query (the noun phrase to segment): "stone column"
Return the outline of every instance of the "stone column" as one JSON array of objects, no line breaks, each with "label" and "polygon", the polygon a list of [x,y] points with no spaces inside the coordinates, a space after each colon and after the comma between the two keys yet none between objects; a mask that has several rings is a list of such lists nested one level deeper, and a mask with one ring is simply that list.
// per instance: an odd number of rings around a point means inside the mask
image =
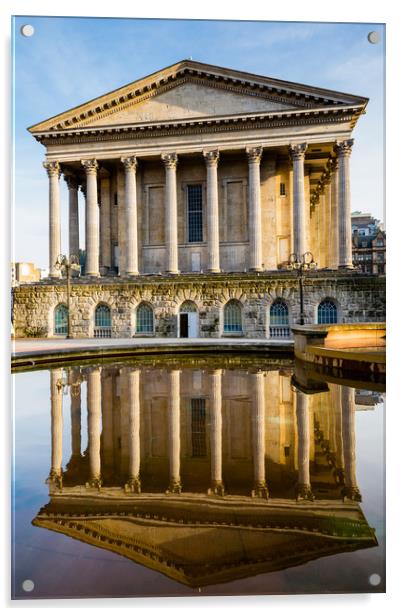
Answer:
[{"label": "stone column", "polygon": [[62,458],[63,436],[63,414],[62,405],[63,387],[62,380],[63,374],[60,368],[55,370],[51,370],[50,375],[51,411],[51,467],[47,483],[54,484],[61,489],[62,485]]},{"label": "stone column", "polygon": [[[79,258],[79,221],[78,198],[78,186],[77,179],[72,175],[65,175],[64,178],[67,184],[69,196],[69,255],[75,255]],[[78,272],[73,272],[73,276],[78,274]]]},{"label": "stone column", "polygon": [[254,474],[254,486],[252,493],[252,497],[268,498],[268,490],[265,475],[265,393],[264,372],[259,372],[250,376],[254,394],[253,398],[254,402],[252,412],[252,434],[253,452]]},{"label": "stone column", "polygon": [[218,195],[218,176],[217,171],[219,156],[219,150],[204,152],[204,156],[207,169],[207,214],[208,236],[208,270],[211,272],[220,272],[219,236],[219,218]]},{"label": "stone column", "polygon": [[211,487],[207,493],[224,496],[224,486],[222,476],[222,369],[217,369],[212,372],[210,380],[211,392],[210,405],[211,403]]},{"label": "stone column", "polygon": [[331,193],[331,213],[332,227],[331,232],[332,236],[332,240],[331,269],[337,269],[339,261],[339,235],[338,212],[338,200],[339,178],[339,169],[338,160],[334,159],[332,162]]},{"label": "stone column", "polygon": [[44,162],[43,165],[47,172],[49,179],[49,277],[54,278],[59,278],[62,274],[55,266],[57,259],[61,252],[61,233],[60,210],[60,195],[59,188],[60,166],[58,161],[52,162]]},{"label": "stone column", "polygon": [[339,260],[338,267],[341,269],[353,269],[352,252],[352,238],[351,215],[350,175],[349,162],[354,139],[352,139],[336,143],[335,150],[338,156],[339,165],[338,178],[338,214],[339,236]]},{"label": "stone column", "polygon": [[125,487],[126,491],[137,493],[141,493],[140,472],[140,370],[136,369],[128,369],[127,378],[128,400],[129,426],[129,466],[128,479]]},{"label": "stone column", "polygon": [[101,486],[101,464],[100,449],[101,427],[101,372],[100,368],[94,368],[89,371],[87,379],[87,398],[88,420],[88,438],[89,460],[89,480],[86,485],[89,487],[97,487],[99,490]]},{"label": "stone column", "polygon": [[86,264],[86,275],[95,277],[99,276],[99,221],[97,186],[97,172],[98,164],[95,159],[81,160],[81,162],[85,169],[86,173]]},{"label": "stone column", "polygon": [[127,158],[122,158],[121,160],[125,168],[125,207],[126,239],[126,276],[135,276],[139,274],[138,267],[138,241],[137,218],[136,174],[137,162],[136,156],[132,156]]},{"label": "stone column", "polygon": [[311,487],[310,480],[310,471],[309,467],[310,457],[310,427],[309,404],[308,396],[299,390],[296,393],[296,410],[297,424],[298,446],[298,476],[297,499],[304,499],[313,500],[314,498]]},{"label": "stone column", "polygon": [[180,370],[172,370],[169,374],[169,392],[168,409],[169,431],[169,455],[170,481],[167,493],[180,493],[182,488],[180,474]]},{"label": "stone column", "polygon": [[327,268],[331,268],[331,257],[333,250],[333,234],[332,230],[334,225],[334,221],[332,219],[332,209],[331,200],[332,196],[331,185],[331,173],[327,173],[324,180],[324,188],[326,215],[326,230],[325,235],[327,239],[326,252],[325,256],[326,258],[325,262]]},{"label": "stone column", "polygon": [[307,143],[302,143],[289,146],[293,164],[293,252],[300,256],[304,254],[307,250],[306,238],[305,203],[304,174],[304,163],[305,153],[307,149]]},{"label": "stone column", "polygon": [[344,459],[343,450],[342,427],[342,411],[341,390],[341,386],[337,385],[334,385],[334,409],[335,431],[335,476],[338,483],[344,484]]},{"label": "stone column", "polygon": [[345,472],[343,493],[345,497],[357,501],[361,501],[361,495],[357,484],[356,473],[355,433],[355,390],[349,387],[341,386],[342,420],[342,433],[344,460],[344,472]]},{"label": "stone column", "polygon": [[111,244],[111,210],[110,187],[110,179],[109,175],[103,175],[100,180],[101,205],[100,210],[100,262],[102,275],[107,275],[110,270],[112,265]]},{"label": "stone column", "polygon": [[178,160],[177,154],[172,153],[170,154],[162,154],[162,160],[164,164],[166,177],[165,186],[165,209],[166,213],[165,217],[166,221],[165,231],[166,253],[166,273],[178,273],[178,240],[177,217],[177,196],[176,171]]},{"label": "stone column", "polygon": [[102,429],[102,436],[101,440],[102,454],[102,460],[103,464],[102,471],[102,475],[105,479],[112,475],[113,475],[114,457],[113,432],[113,378],[111,374],[106,372],[104,367],[102,371],[101,386]]},{"label": "stone column", "polygon": [[81,457],[81,385],[79,369],[72,369],[70,373],[70,385],[71,407],[71,448],[72,460],[77,462]]},{"label": "stone column", "polygon": [[246,148],[249,171],[249,236],[250,254],[249,269],[252,271],[262,271],[262,232],[261,209],[260,174],[260,163],[263,151],[262,147]]}]

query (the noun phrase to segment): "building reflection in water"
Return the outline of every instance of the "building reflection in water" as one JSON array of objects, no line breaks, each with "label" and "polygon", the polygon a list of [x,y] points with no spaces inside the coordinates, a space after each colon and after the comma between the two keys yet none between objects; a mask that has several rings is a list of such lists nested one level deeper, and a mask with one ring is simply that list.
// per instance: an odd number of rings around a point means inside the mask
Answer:
[{"label": "building reflection in water", "polygon": [[[203,586],[277,570],[324,556],[374,546],[378,543],[359,506],[361,498],[356,478],[354,389],[333,383],[309,389],[298,386],[290,368],[254,369],[196,369],[180,366],[167,368],[121,365],[74,368],[50,371],[51,427],[51,459],[48,480],[50,501],[39,513],[32,523],[120,554],[191,586]],[[63,393],[68,382],[71,418],[71,456],[63,471]],[[89,445],[83,452],[81,440],[81,419],[86,413]],[[80,390],[85,380],[87,397],[85,406]]]}]

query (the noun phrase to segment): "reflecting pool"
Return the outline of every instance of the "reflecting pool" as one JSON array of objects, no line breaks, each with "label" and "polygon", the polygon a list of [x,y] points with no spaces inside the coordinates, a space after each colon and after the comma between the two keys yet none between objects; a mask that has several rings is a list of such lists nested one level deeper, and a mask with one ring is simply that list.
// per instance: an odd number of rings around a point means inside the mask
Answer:
[{"label": "reflecting pool", "polygon": [[37,598],[312,593],[385,592],[384,463],[383,393],[353,388],[350,383],[306,380],[291,360],[249,356],[215,356],[155,358],[111,363],[75,365],[15,374],[13,518],[13,598]]}]

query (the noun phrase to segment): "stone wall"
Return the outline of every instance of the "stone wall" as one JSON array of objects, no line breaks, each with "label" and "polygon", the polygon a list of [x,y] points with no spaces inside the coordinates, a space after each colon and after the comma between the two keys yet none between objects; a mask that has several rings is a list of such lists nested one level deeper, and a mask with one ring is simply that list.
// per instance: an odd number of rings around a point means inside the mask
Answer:
[{"label": "stone wall", "polygon": [[[297,323],[299,316],[299,291],[298,280],[293,272],[279,271],[265,274],[201,274],[170,276],[141,276],[135,281],[113,278],[103,278],[97,283],[86,278],[76,279],[72,284],[71,307],[71,335],[76,338],[93,337],[95,308],[99,302],[106,303],[111,309],[112,337],[123,338],[135,335],[135,323],[136,309],[142,300],[149,303],[154,310],[154,335],[158,337],[177,337],[180,306],[186,300],[194,301],[199,317],[199,337],[222,337],[224,305],[231,299],[239,300],[242,311],[243,329],[242,336],[252,338],[264,338],[269,336],[269,308],[275,299],[282,298],[288,306],[290,326]],[[385,321],[385,278],[349,272],[318,271],[308,275],[304,283],[304,298],[306,323],[317,323],[317,306],[324,298],[330,298],[335,302],[338,312],[338,322]],[[66,281],[44,281],[40,283],[23,285],[14,289],[13,318],[16,337],[35,336],[52,338],[54,330],[54,310],[59,303],[66,303]]]}]

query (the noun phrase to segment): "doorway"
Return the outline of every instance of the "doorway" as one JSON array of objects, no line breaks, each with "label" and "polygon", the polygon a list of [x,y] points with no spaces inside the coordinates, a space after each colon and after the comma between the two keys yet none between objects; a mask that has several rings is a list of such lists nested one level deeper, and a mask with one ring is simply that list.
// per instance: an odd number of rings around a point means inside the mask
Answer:
[{"label": "doorway", "polygon": [[199,317],[196,306],[193,302],[189,301],[185,301],[182,305],[180,309],[179,316],[179,327],[178,329],[180,338],[197,338],[199,334]]}]

